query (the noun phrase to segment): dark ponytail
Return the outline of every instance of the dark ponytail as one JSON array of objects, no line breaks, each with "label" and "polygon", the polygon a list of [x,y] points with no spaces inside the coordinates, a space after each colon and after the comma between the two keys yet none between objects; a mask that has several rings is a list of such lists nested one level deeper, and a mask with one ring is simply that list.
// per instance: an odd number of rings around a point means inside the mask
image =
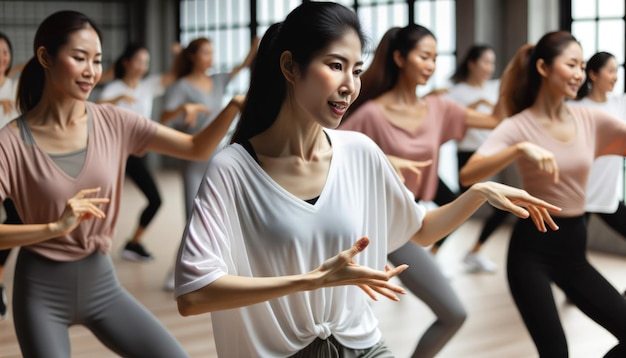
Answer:
[{"label": "dark ponytail", "polygon": [[52,58],[56,57],[59,49],[67,43],[70,35],[77,31],[90,28],[94,30],[102,42],[102,36],[100,31],[92,20],[85,15],[75,11],[59,11],[47,17],[40,25],[35,36],[33,49],[34,57],[30,59],[24,68],[19,79],[17,95],[17,105],[21,113],[26,113],[36,106],[41,99],[45,85],[45,72],[43,67],[37,58],[37,51],[40,47],[44,47],[48,55]]},{"label": "dark ponytail", "polygon": [[322,50],[334,41],[340,38],[348,31],[352,30],[358,35],[361,45],[365,45],[365,38],[362,32],[358,18],[354,12],[340,4],[329,2],[306,2],[294,9],[286,18],[284,22],[272,25],[266,32],[260,43],[257,55],[251,67],[251,80],[246,102],[242,110],[240,119],[232,141],[236,143],[241,143],[265,131],[274,123],[287,96],[287,84],[280,68],[280,56],[288,50],[292,55],[294,65],[298,67],[300,73],[306,73],[309,64],[318,51]]}]

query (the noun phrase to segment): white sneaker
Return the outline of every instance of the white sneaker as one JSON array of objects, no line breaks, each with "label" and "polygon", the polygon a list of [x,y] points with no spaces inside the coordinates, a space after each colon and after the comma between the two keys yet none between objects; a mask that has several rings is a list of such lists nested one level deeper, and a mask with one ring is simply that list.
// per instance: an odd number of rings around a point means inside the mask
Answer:
[{"label": "white sneaker", "polygon": [[175,274],[173,269],[169,271],[168,272],[165,282],[164,281],[163,290],[166,291],[170,292],[174,291],[175,287]]},{"label": "white sneaker", "polygon": [[495,273],[497,268],[496,264],[484,256],[480,253],[473,253],[469,252],[463,260],[466,266],[468,272],[472,273],[483,272],[491,273]]}]

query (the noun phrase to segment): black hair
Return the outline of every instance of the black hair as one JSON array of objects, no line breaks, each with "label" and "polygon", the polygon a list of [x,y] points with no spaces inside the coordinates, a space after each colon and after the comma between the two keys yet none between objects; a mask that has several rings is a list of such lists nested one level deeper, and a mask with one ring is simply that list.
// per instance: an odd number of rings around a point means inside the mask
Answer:
[{"label": "black hair", "polygon": [[280,68],[280,56],[287,51],[291,53],[294,64],[302,73],[306,73],[308,66],[317,53],[325,48],[334,41],[340,38],[348,31],[354,31],[359,37],[362,47],[366,41],[357,16],[353,11],[339,4],[330,2],[306,2],[294,9],[283,22],[270,26],[264,35],[260,43],[257,55],[251,66],[251,75],[250,86],[237,128],[233,137],[233,142],[241,143],[267,130],[274,122],[287,95],[287,85]]},{"label": "black hair", "polygon": [[41,99],[45,83],[45,74],[44,69],[37,57],[37,49],[44,46],[48,55],[53,57],[57,55],[58,50],[67,43],[70,35],[75,32],[84,29],[90,28],[94,30],[102,42],[102,36],[101,32],[93,21],[85,15],[75,11],[67,10],[57,12],[47,17],[39,26],[35,35],[33,47],[34,56],[28,61],[23,70],[20,77],[18,86],[17,101],[18,108],[21,113],[26,113],[37,105]]}]

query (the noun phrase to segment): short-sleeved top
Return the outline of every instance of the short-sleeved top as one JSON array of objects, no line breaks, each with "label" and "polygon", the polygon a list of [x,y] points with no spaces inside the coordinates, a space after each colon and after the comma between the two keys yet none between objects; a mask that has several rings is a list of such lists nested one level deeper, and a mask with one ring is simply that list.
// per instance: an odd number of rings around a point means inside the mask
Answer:
[{"label": "short-sleeved top", "polygon": [[[624,159],[620,156],[604,156],[596,159],[592,165],[586,190],[586,197],[585,210],[588,212],[603,213],[615,213],[623,196],[623,167]],[[572,105],[589,106],[598,108],[622,120],[626,120],[626,95],[623,94],[618,96],[609,96],[606,102],[600,103],[594,101],[588,98],[583,98],[582,100],[569,102]]]},{"label": "short-sleeved top", "polygon": [[220,112],[223,106],[223,99],[226,87],[230,80],[230,73],[218,73],[210,76],[213,82],[212,88],[210,92],[205,92],[192,85],[190,82],[183,78],[179,79],[166,90],[165,98],[164,109],[171,111],[175,110],[185,103],[197,103],[202,104],[211,111],[209,114],[199,113],[196,119],[196,124],[193,128],[183,124],[184,117],[184,113],[174,120],[175,128],[187,133],[194,134],[198,132],[210,124]]},{"label": "short-sleeved top", "polygon": [[117,105],[135,112],[147,118],[152,119],[153,102],[155,98],[164,94],[166,89],[162,86],[162,75],[157,74],[141,79],[136,88],[129,87],[122,79],[117,79],[107,84],[100,95],[100,100],[109,100],[122,95],[127,95],[135,99],[135,103],[130,103],[124,100],[118,102]]},{"label": "short-sleeved top", "polygon": [[404,173],[405,183],[417,199],[428,201],[434,200],[438,185],[438,172],[439,150],[442,144],[450,140],[460,140],[466,133],[466,108],[448,99],[437,96],[424,96],[428,110],[421,126],[416,130],[411,132],[396,126],[388,119],[380,106],[374,101],[369,101],[364,104],[340,125],[339,129],[360,131],[375,141],[386,154],[416,161],[423,161],[432,159],[432,164],[422,169],[420,185],[416,184],[416,175],[411,172]]},{"label": "short-sleeved top", "polygon": [[[276,183],[241,145],[234,144],[215,154],[194,202],[194,210],[179,251],[176,275],[175,297],[200,289],[227,274],[250,277],[272,277],[307,273],[317,268],[326,260],[351,247],[360,237],[367,236],[371,239],[370,245],[353,259],[358,264],[384,271],[387,254],[403,245],[421,226],[425,210],[404,186],[378,147],[363,134],[346,131],[326,130],[333,147],[333,153],[326,182],[318,199],[313,205],[294,196]],[[325,339],[332,335],[342,344],[351,348],[367,348],[376,344],[381,337],[377,321],[364,293],[356,286],[340,286],[296,293],[253,305],[211,313],[215,341],[219,357],[287,357],[299,351],[318,337]]]},{"label": "short-sleeved top", "polygon": [[7,124],[18,116],[18,112],[16,110],[16,104],[17,82],[12,80],[11,78],[5,78],[4,83],[0,87],[0,100],[10,100],[14,102],[14,109],[7,114],[4,113],[4,108],[0,105],[0,128],[4,127]]},{"label": "short-sleeved top", "polygon": [[[500,80],[489,80],[484,83],[482,87],[478,87],[472,86],[467,83],[463,82],[456,84],[449,89],[448,93],[442,96],[449,99],[466,107],[482,99],[487,101],[494,105],[498,102]],[[491,132],[491,130],[487,129],[468,128],[466,133],[462,140],[458,142],[457,147],[458,151],[474,152],[484,142]],[[481,113],[490,114],[493,112],[493,108],[482,104],[475,109]]]},{"label": "short-sleeved top", "polygon": [[0,131],[0,202],[10,197],[15,204],[18,214],[25,224],[40,224],[53,222],[59,219],[69,199],[82,189],[101,187],[97,196],[110,198],[110,204],[100,206],[107,218],[82,221],[77,228],[67,235],[24,247],[56,261],[72,261],[85,257],[98,250],[105,252],[110,250],[119,209],[126,160],[129,154],[141,155],[156,131],[156,124],[133,112],[109,104],[99,105],[87,102],[87,116],[91,116],[93,127],[88,138],[86,158],[82,170],[76,178],[70,176],[55,164],[48,154],[36,145],[28,144],[23,141],[17,128],[8,125]]},{"label": "short-sleeved top", "polygon": [[532,195],[562,208],[556,216],[569,217],[582,215],[585,211],[585,192],[589,172],[594,159],[599,156],[612,154],[623,155],[626,147],[626,123],[604,112],[593,108],[567,105],[568,110],[572,113],[577,135],[568,142],[560,141],[550,135],[527,109],[512,117],[504,120],[492,133],[487,140],[477,151],[481,156],[490,156],[518,143],[526,141],[536,144],[553,153],[559,170],[559,182],[555,184],[552,175],[540,173],[536,163],[525,157],[515,161],[522,180],[523,188]]}]

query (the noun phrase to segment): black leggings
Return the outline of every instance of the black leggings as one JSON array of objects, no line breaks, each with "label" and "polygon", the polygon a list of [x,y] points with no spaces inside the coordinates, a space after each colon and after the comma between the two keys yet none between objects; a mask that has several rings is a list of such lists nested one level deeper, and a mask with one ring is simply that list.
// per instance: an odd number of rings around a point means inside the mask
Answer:
[{"label": "black leggings", "polygon": [[569,218],[555,218],[559,231],[538,232],[531,220],[518,220],[513,230],[508,253],[507,272],[510,291],[525,324],[537,348],[540,357],[559,358],[568,356],[568,347],[552,292],[551,283],[555,283],[580,310],[615,336],[619,342],[605,357],[626,357],[626,347],[623,343],[626,339],[626,301],[618,291],[589,263],[586,257],[586,247],[587,237],[584,216]]},{"label": "black leggings", "polygon": [[[7,217],[4,224],[22,224],[22,222],[11,199],[6,199],[3,204],[5,211]],[[0,250],[0,266],[4,266],[9,256],[11,249],[7,249],[3,250]]]},{"label": "black leggings", "polygon": [[619,234],[621,235],[623,239],[626,239],[626,206],[623,201],[620,201],[616,212],[608,214],[609,213],[593,213],[587,212],[584,217],[588,220],[590,215],[593,214],[598,215],[605,223]]},{"label": "black leggings", "polygon": [[161,205],[161,198],[155,182],[145,163],[143,158],[129,155],[126,166],[126,174],[137,186],[148,200],[148,204],[144,209],[140,217],[139,225],[144,228],[147,227],[154,217]]},{"label": "black leggings", "polygon": [[[438,182],[438,186],[437,191],[433,200],[433,202],[439,206],[442,206],[451,202],[455,200],[458,196],[458,194],[454,193],[439,177]],[[433,245],[439,248],[447,238],[449,236],[445,236]]]},{"label": "black leggings", "polygon": [[[505,221],[509,214],[505,211],[497,209],[492,207],[492,212],[490,216],[485,220],[483,227],[479,236],[478,241],[480,244],[484,244],[494,231]],[[460,172],[474,152],[458,151],[457,154],[458,164],[458,168],[459,172]],[[461,192],[465,191],[470,187],[464,187],[459,180],[459,185]]]}]

